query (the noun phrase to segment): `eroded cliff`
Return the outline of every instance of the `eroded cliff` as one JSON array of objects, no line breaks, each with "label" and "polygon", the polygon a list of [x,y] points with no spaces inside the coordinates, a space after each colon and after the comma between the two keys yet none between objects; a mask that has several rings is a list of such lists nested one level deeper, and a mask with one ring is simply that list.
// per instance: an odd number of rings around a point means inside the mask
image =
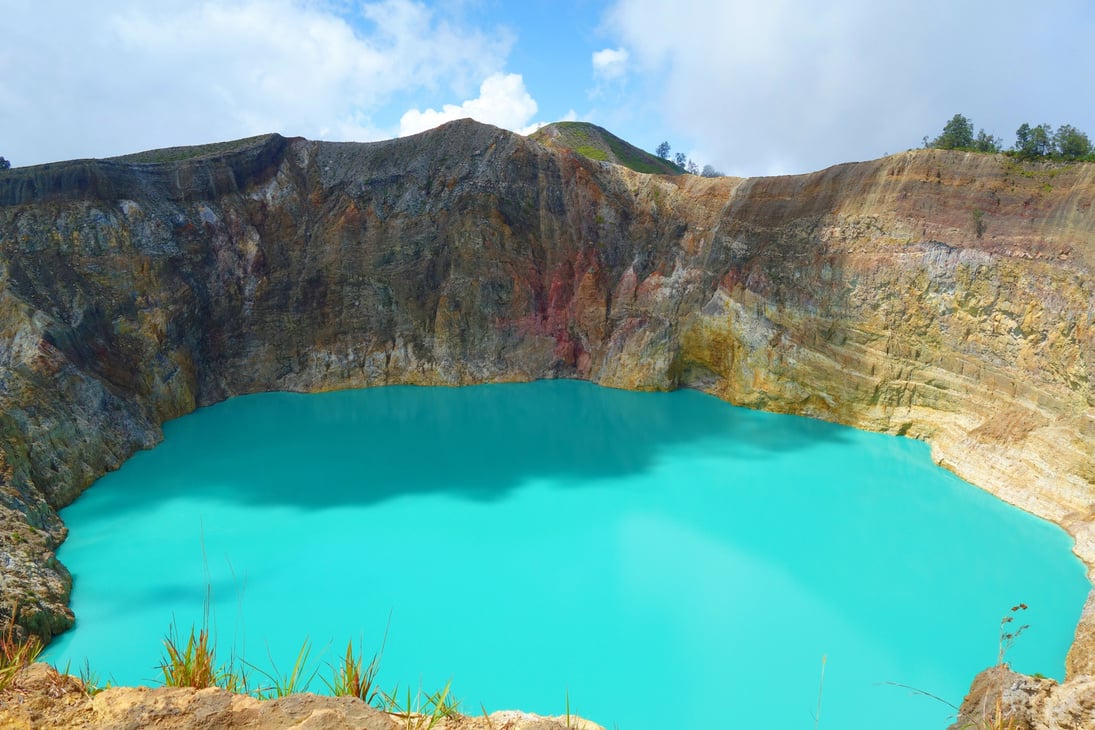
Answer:
[{"label": "eroded cliff", "polygon": [[[699,388],[741,405],[812,416],[928,440],[938,461],[970,481],[1069,529],[1086,564],[1095,566],[1095,208],[1095,164],[1020,163],[1003,156],[920,150],[800,176],[751,179],[648,176],[544,146],[514,134],[464,120],[412,138],[370,144],[324,143],[270,136],[224,154],[161,164],[85,161],[12,170],[0,177],[0,557],[0,590],[25,626],[48,637],[70,626],[67,574],[51,555],[65,531],[55,512],[134,451],[156,443],[162,421],[236,394],[273,389],[306,391],[397,383],[458,383],[572,377],[632,389]],[[1094,607],[1070,659],[1070,672],[1092,673]]]}]

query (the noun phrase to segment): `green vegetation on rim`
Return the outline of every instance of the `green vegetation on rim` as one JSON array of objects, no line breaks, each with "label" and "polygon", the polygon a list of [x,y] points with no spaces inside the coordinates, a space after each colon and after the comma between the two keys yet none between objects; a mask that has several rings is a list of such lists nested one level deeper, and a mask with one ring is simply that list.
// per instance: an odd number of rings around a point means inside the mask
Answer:
[{"label": "green vegetation on rim", "polygon": [[584,145],[574,148],[574,151],[582,155],[598,161],[610,161],[608,153],[602,149],[591,145]]},{"label": "green vegetation on rim", "polygon": [[174,147],[151,150],[114,157],[109,159],[121,162],[143,164],[153,164],[168,163],[222,154],[258,145],[270,139],[274,134],[265,134],[242,139],[201,145]]},{"label": "green vegetation on rim", "polygon": [[1082,161],[1095,161],[1095,148],[1087,134],[1071,125],[1061,125],[1055,132],[1049,124],[1040,124],[1033,127],[1025,121],[1016,131],[1016,141],[1010,149],[1005,150],[1001,139],[981,129],[974,136],[974,126],[971,120],[961,114],[956,114],[946,123],[941,134],[931,140],[925,135],[923,142],[925,148],[930,148],[990,153],[1003,152],[1012,157],[1024,160]]},{"label": "green vegetation on rim", "polygon": [[614,163],[642,173],[676,175],[685,174],[685,169],[668,160],[662,159],[636,147],[598,126],[583,122],[557,122],[546,126],[530,135],[531,139],[550,147],[569,149],[591,159]]}]

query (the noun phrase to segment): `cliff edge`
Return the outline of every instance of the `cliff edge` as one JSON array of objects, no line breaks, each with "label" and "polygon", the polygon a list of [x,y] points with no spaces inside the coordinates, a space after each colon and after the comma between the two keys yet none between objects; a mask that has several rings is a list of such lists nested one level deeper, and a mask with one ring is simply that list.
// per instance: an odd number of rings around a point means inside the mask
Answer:
[{"label": "cliff edge", "polygon": [[[410,138],[365,144],[316,142],[270,135],[216,153],[163,162],[88,160],[10,170],[0,175],[0,589],[26,629],[49,637],[71,626],[68,574],[52,554],[66,533],[56,511],[138,449],[157,443],[161,422],[237,394],[269,390],[310,391],[400,383],[458,384],[568,377],[629,389],[698,388],[733,403],[925,439],[939,463],[1004,499],[1067,528],[1089,568],[1095,564],[1095,164],[1022,163],[1003,156],[922,149],[800,176],[748,179],[645,175],[465,119]],[[1069,677],[1095,673],[1095,605],[1090,599],[1069,660]]]}]

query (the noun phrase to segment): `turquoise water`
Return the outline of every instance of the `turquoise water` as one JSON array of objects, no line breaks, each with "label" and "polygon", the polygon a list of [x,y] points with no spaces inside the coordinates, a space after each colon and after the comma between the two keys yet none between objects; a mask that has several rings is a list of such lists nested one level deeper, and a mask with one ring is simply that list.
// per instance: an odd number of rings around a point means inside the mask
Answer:
[{"label": "turquoise water", "polygon": [[71,533],[58,555],[74,573],[77,627],[50,646],[48,660],[80,666],[86,657],[97,673],[127,684],[156,682],[163,638],[173,618],[184,628],[200,621],[207,584],[222,655],[232,649],[260,667],[290,669],[303,638],[310,637],[321,676],[351,638],[377,650],[388,628],[380,683],[438,690],[448,679],[468,712],[517,708],[549,715],[570,710],[620,730],[709,726],[715,717],[736,728],[813,728],[822,658],[826,657],[820,728],[943,728],[951,709],[888,683],[916,686],[958,704],[974,674],[997,660],[999,619],[1020,600],[1031,606],[1022,620],[1031,625],[1008,655],[1016,669],[1058,677],[1089,584],[1065,534],[932,466],[925,444],[802,419],[737,409],[700,393],[639,394],[559,381],[460,388],[393,387],[312,395],[275,393],[237,398],[166,424],[164,443],[106,476],[62,513]]}]

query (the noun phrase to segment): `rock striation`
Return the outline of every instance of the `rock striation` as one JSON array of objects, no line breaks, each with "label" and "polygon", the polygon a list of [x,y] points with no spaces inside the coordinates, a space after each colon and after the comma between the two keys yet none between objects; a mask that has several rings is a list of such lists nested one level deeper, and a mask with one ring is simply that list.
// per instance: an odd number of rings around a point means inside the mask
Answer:
[{"label": "rock striation", "polygon": [[[748,179],[645,175],[465,119],[410,138],[366,144],[317,142],[270,135],[215,154],[159,163],[85,159],[0,173],[0,593],[23,627],[47,638],[70,627],[69,576],[52,554],[66,533],[57,513],[98,477],[160,438],[163,421],[238,394],[268,390],[307,391],[401,383],[460,384],[566,377],[629,389],[697,388],[748,407],[799,414],[927,440],[937,462],[1003,499],[1066,527],[1088,566],[1095,559],[1095,164],[1024,163],[1002,156],[921,149],[799,176]],[[1070,676],[1095,672],[1095,603],[1089,601],[1070,659]]]}]

